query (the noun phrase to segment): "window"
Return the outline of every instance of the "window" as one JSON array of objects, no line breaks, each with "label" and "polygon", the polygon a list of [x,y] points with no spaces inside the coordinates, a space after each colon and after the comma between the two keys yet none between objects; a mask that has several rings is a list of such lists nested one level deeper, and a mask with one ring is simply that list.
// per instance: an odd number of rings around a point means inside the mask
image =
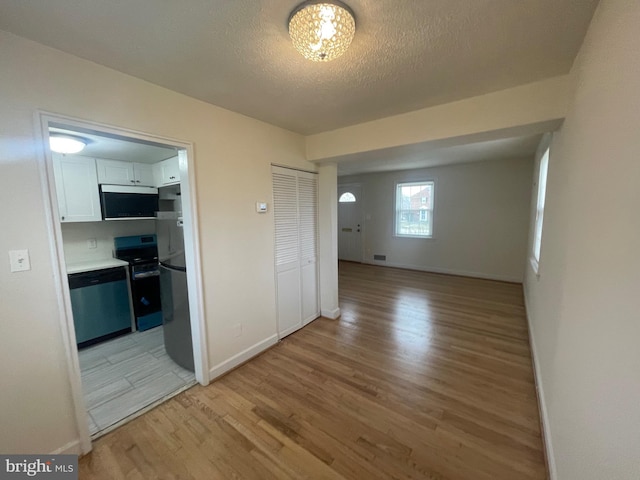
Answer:
[{"label": "window", "polygon": [[350,192],[345,192],[340,196],[338,201],[341,203],[349,203],[356,202],[356,198],[354,194]]},{"label": "window", "polygon": [[544,211],[546,191],[547,174],[548,170],[549,154],[549,148],[547,150],[540,160],[536,208],[536,215],[534,228],[533,247],[533,254],[532,263],[536,272],[537,272],[540,259]]},{"label": "window", "polygon": [[433,228],[434,181],[427,182],[398,183],[396,187],[396,202],[395,235],[398,236],[432,238]]}]

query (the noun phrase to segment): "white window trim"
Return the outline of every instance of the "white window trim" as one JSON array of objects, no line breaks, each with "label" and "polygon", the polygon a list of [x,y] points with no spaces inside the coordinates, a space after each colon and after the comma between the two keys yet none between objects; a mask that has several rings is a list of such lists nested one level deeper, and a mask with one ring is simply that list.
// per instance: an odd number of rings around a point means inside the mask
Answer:
[{"label": "white window trim", "polygon": [[546,191],[548,176],[548,169],[549,163],[550,149],[548,147],[540,159],[538,166],[538,174],[536,198],[536,206],[533,229],[533,235],[530,256],[530,263],[535,273],[539,276],[540,259],[542,244],[542,237],[544,226],[544,212],[546,200]]},{"label": "white window trim", "polygon": [[[338,199],[338,203],[356,203],[358,200],[356,196],[351,192],[349,191],[345,191],[340,195]],[[347,194],[352,196],[350,197],[346,197],[349,199],[342,200]],[[350,198],[352,197],[353,199]]]},{"label": "white window trim", "polygon": [[[392,224],[393,237],[398,238],[411,238],[427,240],[432,240],[436,237],[434,236],[435,216],[435,199],[436,181],[433,179],[423,179],[425,180],[413,181],[399,181],[395,183],[393,194],[393,226]],[[431,214],[431,233],[429,236],[421,235],[397,234],[397,219],[398,211],[397,207],[398,187],[400,185],[422,185],[432,183],[432,209],[429,210]]]}]

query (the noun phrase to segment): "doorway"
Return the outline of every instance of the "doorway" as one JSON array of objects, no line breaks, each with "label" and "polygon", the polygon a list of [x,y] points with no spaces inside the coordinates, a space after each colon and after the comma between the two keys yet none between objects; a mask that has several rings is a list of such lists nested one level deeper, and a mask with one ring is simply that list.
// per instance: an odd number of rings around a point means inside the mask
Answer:
[{"label": "doorway", "polygon": [[[83,452],[91,451],[90,441],[198,382],[205,386],[209,381],[209,374],[202,301],[197,218],[193,169],[193,147],[188,143],[66,117],[41,113],[40,120],[44,150],[43,188],[48,202],[50,229],[57,267],[62,318],[61,322],[73,397]],[[164,347],[162,322],[154,321],[155,309],[134,308],[134,299],[149,308],[151,296],[140,294],[154,273],[150,265],[138,265],[137,271],[130,262],[116,257],[117,239],[137,239],[147,248],[156,238],[156,218],[103,221],[103,193],[89,193],[85,187],[67,189],[60,182],[61,166],[60,157],[69,161],[63,176],[66,182],[84,181],[91,176],[109,176],[109,180],[100,179],[92,188],[102,192],[102,183],[118,184],[125,175],[136,175],[129,181],[150,185],[141,188],[167,190],[162,182],[170,182],[173,194],[158,201],[165,207],[180,199],[179,219],[183,249],[185,285],[186,323],[192,347],[192,367],[190,371],[175,363]],[[76,324],[81,287],[91,287],[90,282],[101,282],[91,294],[92,299],[100,291],[116,292],[122,284],[127,286],[129,302],[118,300],[124,316],[130,315],[131,325],[120,323],[117,331],[106,330],[107,335],[78,335]],[[81,138],[90,147],[85,155],[51,153],[48,140],[52,134]],[[84,273],[94,259],[102,279],[78,279],[70,284],[69,273]],[[101,260],[120,261],[119,265],[108,265],[112,270],[103,270]],[[96,149],[101,141],[106,145],[104,150]],[[126,283],[121,277],[126,272]]]},{"label": "doorway", "polygon": [[362,262],[362,232],[363,226],[362,203],[362,188],[360,184],[344,184],[338,186],[338,259],[343,260],[357,262]]}]

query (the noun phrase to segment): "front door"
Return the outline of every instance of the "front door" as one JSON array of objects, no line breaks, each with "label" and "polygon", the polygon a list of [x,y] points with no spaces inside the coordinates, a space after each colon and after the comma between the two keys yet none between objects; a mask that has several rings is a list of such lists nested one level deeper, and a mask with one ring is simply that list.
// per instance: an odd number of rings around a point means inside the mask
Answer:
[{"label": "front door", "polygon": [[357,262],[362,262],[362,242],[361,238],[362,226],[362,207],[361,186],[358,184],[351,184],[347,185],[338,185],[338,259]]}]

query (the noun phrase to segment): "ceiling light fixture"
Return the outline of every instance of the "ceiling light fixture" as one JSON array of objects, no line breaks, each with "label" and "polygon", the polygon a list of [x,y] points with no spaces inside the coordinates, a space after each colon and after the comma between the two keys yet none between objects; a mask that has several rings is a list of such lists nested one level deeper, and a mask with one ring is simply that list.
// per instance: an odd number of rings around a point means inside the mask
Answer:
[{"label": "ceiling light fixture", "polygon": [[51,134],[49,138],[50,145],[50,149],[54,152],[66,154],[71,154],[78,153],[84,149],[88,142],[84,139],[70,135],[56,134]]},{"label": "ceiling light fixture", "polygon": [[299,5],[290,15],[288,24],[289,32],[295,48],[306,58],[313,61],[329,61],[343,55],[348,48],[355,34],[355,21],[353,13],[348,6],[340,2],[332,0],[330,2],[316,1],[307,1]]}]

